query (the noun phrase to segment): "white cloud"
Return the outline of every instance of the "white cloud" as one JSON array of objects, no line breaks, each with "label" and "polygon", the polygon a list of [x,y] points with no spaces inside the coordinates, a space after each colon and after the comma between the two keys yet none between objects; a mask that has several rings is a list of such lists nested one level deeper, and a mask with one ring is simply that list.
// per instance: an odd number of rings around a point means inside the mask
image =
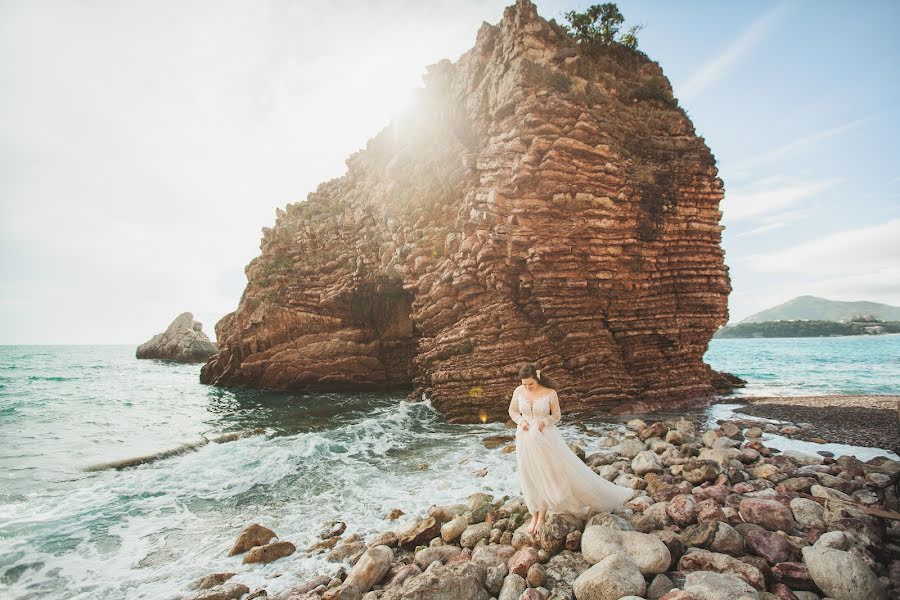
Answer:
[{"label": "white cloud", "polygon": [[900,217],[877,225],[848,229],[784,248],[755,254],[742,258],[730,260],[735,291],[729,297],[730,322],[734,323],[750,315],[802,295],[814,295],[832,300],[853,301],[866,300],[900,306],[900,238]]},{"label": "white cloud", "polygon": [[732,223],[769,214],[796,204],[805,199],[822,193],[845,180],[841,178],[829,178],[821,180],[789,182],[783,177],[772,177],[762,180],[752,187],[740,189],[733,192],[727,192],[722,202],[723,222]]},{"label": "white cloud", "polygon": [[689,101],[715,82],[729,73],[737,62],[757,45],[781,19],[788,4],[784,2],[779,4],[749,25],[736,40],[729,45],[725,50],[709,61],[688,79],[685,83],[675,86],[675,95],[683,102]]},{"label": "white cloud", "polygon": [[801,138],[778,147],[725,166],[728,170],[740,174],[746,174],[747,170],[775,159],[783,157],[813,143],[839,135],[856,127],[872,119],[872,116],[859,118],[839,126],[833,127],[807,135]]},{"label": "white cloud", "polygon": [[[755,271],[769,273],[791,273],[825,275],[839,275],[855,277],[873,277],[878,278],[879,274],[896,271],[900,260],[900,217],[877,225],[841,231],[783,249],[751,255],[745,261]],[[890,285],[900,287],[900,278],[896,278]]]},{"label": "white cloud", "polygon": [[740,233],[736,237],[752,237],[773,230],[782,228],[791,223],[795,222],[808,215],[808,211],[800,210],[793,210],[766,216],[760,219],[762,224],[751,230]]}]

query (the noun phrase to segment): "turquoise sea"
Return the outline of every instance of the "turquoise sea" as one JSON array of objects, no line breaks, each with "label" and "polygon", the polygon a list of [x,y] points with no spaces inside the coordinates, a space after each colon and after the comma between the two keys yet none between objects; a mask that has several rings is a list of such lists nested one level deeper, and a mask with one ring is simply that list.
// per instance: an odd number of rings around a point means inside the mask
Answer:
[{"label": "turquoise sea", "polygon": [[[459,425],[446,424],[427,402],[409,403],[402,394],[298,394],[218,389],[198,383],[200,367],[134,359],[134,346],[0,346],[0,598],[93,599],[149,598],[174,599],[186,596],[185,584],[201,575],[228,570],[252,589],[264,586],[273,594],[315,574],[333,572],[336,564],[302,556],[325,520],[340,519],[365,538],[387,527],[383,517],[395,507],[406,513],[392,528],[408,523],[434,503],[458,502],[474,491],[518,495],[514,453],[483,452],[480,437],[507,432],[501,424]],[[900,394],[900,334],[868,337],[712,340],[706,359],[713,367],[747,378],[751,384],[738,395]],[[252,522],[264,523],[300,549],[295,555],[268,565],[242,565],[239,558],[225,556],[241,527]],[[125,470],[85,471],[92,465],[172,448],[224,433],[259,429],[265,432],[222,444],[211,443],[194,452]],[[576,427],[564,423],[560,425],[569,441],[586,440]]]}]

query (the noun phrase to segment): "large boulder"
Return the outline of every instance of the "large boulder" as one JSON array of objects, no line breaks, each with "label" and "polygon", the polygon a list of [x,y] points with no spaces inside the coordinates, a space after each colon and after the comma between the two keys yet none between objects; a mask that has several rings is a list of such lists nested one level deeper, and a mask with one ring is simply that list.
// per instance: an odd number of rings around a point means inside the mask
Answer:
[{"label": "large boulder", "polygon": [[357,560],[344,582],[343,585],[353,585],[363,593],[367,592],[384,577],[390,568],[394,555],[392,549],[383,545],[379,545],[370,548]]},{"label": "large boulder", "polygon": [[759,592],[742,579],[733,575],[704,571],[698,571],[687,574],[683,590],[688,593],[693,600],[738,600],[743,599],[756,600],[760,598]]},{"label": "large boulder", "polygon": [[669,549],[658,537],[648,534],[632,531],[623,531],[603,526],[590,526],[585,529],[581,539],[581,553],[589,563],[597,563],[614,554],[623,554],[629,557],[637,566],[643,575],[656,574],[665,572],[670,566],[672,559]]},{"label": "large boulder", "polygon": [[884,600],[888,597],[877,577],[865,562],[850,552],[824,547],[807,546],[802,549],[803,559],[814,582],[827,596],[840,600]]},{"label": "large boulder", "polygon": [[484,588],[488,568],[480,562],[470,560],[432,567],[422,573],[406,579],[400,585],[387,590],[379,600],[489,600],[490,595]]},{"label": "large boulder", "polygon": [[637,565],[627,556],[623,554],[611,554],[579,575],[573,584],[573,591],[577,600],[617,600],[625,596],[642,596],[646,590],[646,583]]},{"label": "large boulder", "polygon": [[205,362],[217,352],[217,346],[202,332],[202,324],[194,320],[191,312],[185,312],[178,316],[167,328],[164,332],[153,336],[150,340],[138,346],[136,353],[136,359],[159,359],[187,363],[194,363]]},{"label": "large boulder", "polygon": [[563,598],[571,598],[574,594],[571,586],[577,577],[591,567],[590,563],[585,559],[581,553],[568,550],[564,550],[552,556],[545,566],[547,581],[546,585],[554,597]]},{"label": "large boulder", "polygon": [[759,525],[771,531],[779,531],[789,532],[795,525],[791,510],[781,502],[759,498],[746,498],[739,503],[739,515],[745,522]]},{"label": "large boulder", "polygon": [[737,576],[752,585],[756,590],[765,591],[765,581],[763,573],[757,567],[727,555],[700,549],[692,548],[680,559],[678,566],[682,572],[707,571]]}]

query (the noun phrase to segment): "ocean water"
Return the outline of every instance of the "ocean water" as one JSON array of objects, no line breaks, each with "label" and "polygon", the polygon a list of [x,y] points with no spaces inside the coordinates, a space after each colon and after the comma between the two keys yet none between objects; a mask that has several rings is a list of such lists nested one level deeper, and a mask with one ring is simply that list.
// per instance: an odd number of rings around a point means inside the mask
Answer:
[{"label": "ocean water", "polygon": [[[134,359],[134,346],[0,346],[0,597],[64,599],[183,598],[187,582],[212,572],[233,571],[240,582],[276,593],[318,574],[333,573],[338,564],[301,556],[326,520],[339,519],[365,539],[411,522],[432,504],[459,502],[472,492],[519,495],[514,454],[483,450],[482,436],[512,433],[501,424],[450,425],[426,402],[406,402],[404,394],[277,393],[209,387],[198,383],[200,366]],[[742,394],[897,393],[900,336],[873,337],[788,340],[713,340],[706,359],[715,367],[751,380]],[[225,556],[241,528],[253,521],[267,526],[299,548],[295,555],[267,565],[243,565],[238,557]],[[211,443],[192,452],[126,470],[88,471],[93,465],[165,450],[221,434],[257,430],[264,432],[223,444]],[[598,443],[564,418],[560,426],[566,439],[593,447]],[[396,507],[406,513],[395,523],[384,521],[385,515]],[[710,420],[728,415],[720,405],[704,416]],[[621,423],[593,423],[594,428],[621,428]],[[855,449],[862,458],[885,452]],[[772,439],[773,444],[794,442]]]},{"label": "ocean water", "polygon": [[765,396],[793,396],[843,394],[876,395],[900,395],[900,334],[872,336],[847,336],[816,338],[772,338],[712,339],[704,359],[714,368],[732,373],[748,380],[748,385],[736,391],[736,395]]}]

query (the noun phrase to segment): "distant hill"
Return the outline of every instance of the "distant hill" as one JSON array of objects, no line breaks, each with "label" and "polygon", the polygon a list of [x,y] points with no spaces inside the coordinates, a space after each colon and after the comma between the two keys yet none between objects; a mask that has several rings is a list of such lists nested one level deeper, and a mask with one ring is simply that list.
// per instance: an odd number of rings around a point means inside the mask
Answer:
[{"label": "distant hill", "polygon": [[782,320],[756,323],[741,323],[734,325],[722,327],[714,334],[714,338],[737,338],[814,337],[869,335],[894,334],[900,333],[900,322],[868,321],[852,321],[844,323],[832,321],[816,320]]},{"label": "distant hill", "polygon": [[788,320],[846,321],[857,315],[870,315],[882,321],[900,321],[900,307],[865,301],[848,302],[840,301],[833,301],[809,295],[805,295],[793,299],[785,303],[752,315],[740,321],[741,324]]}]

